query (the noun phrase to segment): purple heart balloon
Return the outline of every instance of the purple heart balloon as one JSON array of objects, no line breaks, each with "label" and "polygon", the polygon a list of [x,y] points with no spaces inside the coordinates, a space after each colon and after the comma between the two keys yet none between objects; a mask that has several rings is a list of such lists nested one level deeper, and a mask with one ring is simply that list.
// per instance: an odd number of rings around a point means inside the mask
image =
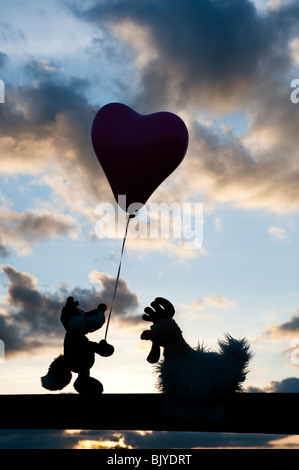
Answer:
[{"label": "purple heart balloon", "polygon": [[182,161],[186,153],[188,145],[188,133],[185,123],[175,114],[168,112],[159,112],[147,115],[141,115],[126,105],[119,103],[111,103],[102,107],[96,114],[92,124],[91,137],[94,150],[111,187],[115,199],[119,203],[119,196],[125,195],[125,202],[119,206],[129,213],[134,213],[137,205],[142,206],[156,189],[177,167]]}]

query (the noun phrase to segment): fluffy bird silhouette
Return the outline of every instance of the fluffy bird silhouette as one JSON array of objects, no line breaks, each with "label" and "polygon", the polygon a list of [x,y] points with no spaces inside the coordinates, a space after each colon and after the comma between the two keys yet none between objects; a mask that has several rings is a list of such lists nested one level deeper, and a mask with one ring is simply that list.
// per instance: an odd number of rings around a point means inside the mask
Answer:
[{"label": "fluffy bird silhouette", "polygon": [[[243,391],[243,383],[248,372],[248,365],[253,355],[248,342],[245,338],[235,339],[227,333],[222,340],[218,341],[219,351],[212,351],[202,346],[192,348],[185,340],[181,330],[173,318],[175,311],[174,306],[167,300],[158,296],[151,304],[151,306],[144,309],[143,320],[154,323],[150,329],[144,331],[141,335],[141,340],[150,340],[152,344],[151,350],[147,358],[148,362],[155,364],[158,377],[157,386],[170,400],[172,413],[206,417],[207,419],[218,420],[223,416],[225,400],[235,392]],[[160,359],[160,348],[163,348],[163,359]]]}]

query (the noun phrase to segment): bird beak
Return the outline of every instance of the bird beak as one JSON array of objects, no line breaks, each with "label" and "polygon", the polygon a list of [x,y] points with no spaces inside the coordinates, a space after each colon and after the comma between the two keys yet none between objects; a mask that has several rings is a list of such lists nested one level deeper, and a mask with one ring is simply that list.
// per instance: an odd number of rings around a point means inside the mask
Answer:
[{"label": "bird beak", "polygon": [[152,364],[154,364],[158,362],[160,357],[160,346],[156,343],[153,342],[152,345],[151,350],[147,358],[147,361]]},{"label": "bird beak", "polygon": [[[147,361],[152,364],[154,364],[158,362],[160,357],[160,347],[157,343],[153,342],[152,342],[152,346],[149,354],[147,358]],[[152,331],[150,330],[146,330],[142,332],[141,337],[142,340],[150,340],[152,341]]]}]

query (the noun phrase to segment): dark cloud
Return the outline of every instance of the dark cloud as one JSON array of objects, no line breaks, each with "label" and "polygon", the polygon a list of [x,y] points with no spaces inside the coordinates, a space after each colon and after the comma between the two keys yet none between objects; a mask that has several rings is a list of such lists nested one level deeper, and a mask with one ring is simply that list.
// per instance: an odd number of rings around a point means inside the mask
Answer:
[{"label": "dark cloud", "polygon": [[[94,309],[99,303],[106,302],[108,306],[111,302],[115,279],[103,273],[97,273],[97,279],[101,281],[101,290],[96,290],[95,288],[85,289],[78,287],[69,291],[63,286],[59,287],[55,293],[44,292],[38,289],[38,279],[28,273],[21,272],[9,265],[3,265],[2,270],[9,282],[8,289],[8,295],[9,307],[7,312],[0,314],[0,337],[4,341],[6,354],[11,355],[31,352],[35,349],[53,345],[58,338],[63,339],[65,331],[60,321],[60,313],[67,297],[71,295],[79,301],[82,309],[87,310]],[[131,292],[125,280],[120,279],[119,288],[119,296],[117,296],[113,313],[117,321],[123,322],[142,321],[134,312],[138,305],[138,296]]]},{"label": "dark cloud", "polygon": [[299,393],[299,379],[295,377],[289,377],[291,378],[287,378],[280,381],[271,381],[270,384],[263,388],[255,387],[249,387],[246,391],[250,393]]},{"label": "dark cloud", "polygon": [[272,325],[266,330],[265,334],[273,339],[283,337],[298,337],[299,327],[299,312],[296,313],[296,314],[291,317],[289,321],[283,323],[278,325]]},{"label": "dark cloud", "polygon": [[[158,50],[158,56],[149,61],[148,66],[144,69],[142,92],[149,105],[153,99],[155,104],[167,103],[171,93],[171,99],[175,101],[172,91],[177,91],[177,102],[187,103],[197,98],[197,104],[203,103],[208,106],[207,100],[214,101],[213,97],[224,102],[237,96],[240,100],[241,93],[248,92],[255,77],[259,76],[261,70],[279,68],[279,73],[286,69],[291,61],[287,43],[294,33],[299,15],[299,8],[297,4],[291,4],[277,12],[272,10],[263,15],[259,14],[250,0],[228,0],[224,1],[192,0],[188,3],[188,8],[179,0],[167,0],[162,4],[157,1],[147,0],[141,3],[135,0],[114,2],[97,2],[92,8],[76,13],[89,21],[96,22],[100,25],[126,21],[131,21],[149,31],[151,41]],[[172,87],[177,81],[177,89]]]},{"label": "dark cloud", "polygon": [[297,314],[292,317],[291,318],[288,322],[282,323],[280,326],[279,324],[279,329],[282,334],[285,332],[288,332],[295,333],[299,331],[299,311]]},{"label": "dark cloud", "polygon": [[37,288],[37,279],[28,273],[20,272],[11,266],[5,265],[1,269],[9,281],[8,291],[9,311],[0,315],[1,329],[1,338],[5,344],[5,349],[8,356],[18,353],[24,352],[28,352],[32,349],[43,346],[46,341],[46,337],[52,339],[57,335],[63,335],[63,328],[59,321],[59,316],[63,300],[60,295],[53,295],[45,293],[40,293]]},{"label": "dark cloud", "polygon": [[299,391],[299,379],[295,377],[291,377],[280,381],[272,381],[268,390],[272,393],[298,393]]},{"label": "dark cloud", "polygon": [[[7,106],[0,108],[1,126],[1,132],[0,136],[13,136],[17,137],[25,133],[33,134],[37,138],[54,137],[52,126],[60,114],[73,115],[79,114],[79,121],[82,127],[89,126],[92,120],[94,109],[89,106],[85,97],[86,82],[77,78],[67,77],[58,69],[52,68],[45,62],[33,60],[28,62],[25,71],[31,70],[32,80],[30,84],[23,84],[16,87],[10,86],[7,95]],[[74,132],[74,139],[77,133]]]},{"label": "dark cloud", "polygon": [[[132,315],[126,316],[125,313],[130,311],[133,307],[135,310],[138,306],[138,296],[135,294],[130,292],[128,284],[123,278],[120,278],[118,284],[117,289],[117,293],[113,307],[113,311],[120,316],[121,320],[124,321],[135,323],[136,320],[140,319],[140,315]],[[97,271],[93,271],[90,275],[91,281],[98,283],[101,288],[101,295],[102,301],[108,305],[111,301],[115,286],[115,279],[113,276],[103,273]]]},{"label": "dark cloud", "polygon": [[78,223],[71,217],[66,215],[62,216],[61,215],[44,212],[31,211],[23,212],[17,212],[3,207],[0,211],[0,227],[1,233],[0,256],[6,256],[9,252],[10,247],[21,253],[25,253],[29,251],[31,246],[37,243],[61,236],[66,235],[73,235],[78,234]]}]

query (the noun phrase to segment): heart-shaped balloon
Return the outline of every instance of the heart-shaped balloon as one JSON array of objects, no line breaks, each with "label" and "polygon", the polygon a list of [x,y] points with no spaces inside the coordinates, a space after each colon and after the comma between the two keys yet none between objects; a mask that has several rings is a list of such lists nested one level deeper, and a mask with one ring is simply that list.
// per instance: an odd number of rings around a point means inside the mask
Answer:
[{"label": "heart-shaped balloon", "polygon": [[145,203],[158,186],[174,171],[184,158],[188,145],[188,132],[183,120],[171,112],[159,112],[147,115],[141,115],[126,105],[119,103],[111,103],[102,107],[96,114],[92,124],[91,137],[94,150],[108,180],[115,198],[121,208],[130,214],[132,214]]}]

